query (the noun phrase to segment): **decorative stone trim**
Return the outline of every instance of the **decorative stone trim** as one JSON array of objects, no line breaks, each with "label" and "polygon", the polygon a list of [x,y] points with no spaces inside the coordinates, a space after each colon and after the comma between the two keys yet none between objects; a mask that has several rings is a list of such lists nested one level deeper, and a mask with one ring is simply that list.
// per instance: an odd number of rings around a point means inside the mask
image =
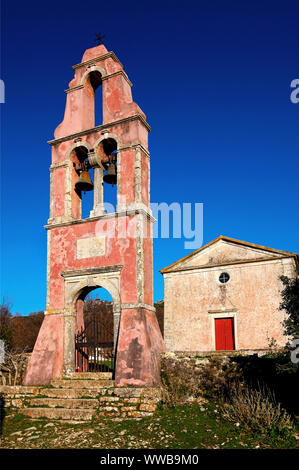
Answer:
[{"label": "decorative stone trim", "polygon": [[93,208],[90,212],[90,217],[102,216],[106,214],[104,205],[103,188],[103,171],[102,167],[95,167],[94,170],[94,195]]},{"label": "decorative stone trim", "polygon": [[82,62],[71,67],[75,70],[79,68],[85,67],[85,66],[94,64],[100,61],[102,61],[106,59],[111,58],[115,61],[119,63],[122,68],[123,66],[122,64],[112,50],[107,53],[102,55],[84,62]]},{"label": "decorative stone trim", "polygon": [[122,155],[120,150],[119,149],[119,142],[118,144],[117,163],[116,169],[117,173],[117,178],[116,193],[117,191],[116,198],[116,211],[117,213],[121,211],[121,203],[122,195],[121,197],[122,185],[122,179],[121,175],[122,165]]},{"label": "decorative stone trim", "polygon": [[76,302],[82,292],[87,288],[95,288],[99,286],[107,290],[112,297],[113,301],[114,333],[114,340],[116,345],[116,339],[118,334],[121,308],[120,289],[120,275],[123,265],[115,265],[111,266],[103,266],[92,268],[80,269],[64,271],[61,274],[65,281],[65,293],[64,334],[64,374],[68,375],[74,371],[75,365],[74,361],[75,355],[75,345],[74,341],[75,329],[76,307]]},{"label": "decorative stone trim", "polygon": [[119,149],[120,151],[129,149],[138,148],[143,151],[148,158],[150,157],[150,152],[139,142],[137,142],[132,144],[124,146],[120,146]]},{"label": "decorative stone trim", "polygon": [[208,310],[208,313],[211,314],[228,313],[238,312],[236,308],[222,308],[224,309],[220,309]]},{"label": "decorative stone trim", "polygon": [[144,208],[136,208],[134,209],[126,210],[113,213],[103,214],[105,215],[95,217],[91,217],[84,219],[70,219],[62,217],[61,216],[61,220],[57,218],[48,220],[48,225],[43,226],[46,230],[59,227],[84,223],[104,219],[122,217],[129,216],[133,216],[139,214],[141,214],[149,219],[153,222],[157,221],[150,213],[148,207],[146,211]]},{"label": "decorative stone trim", "polygon": [[50,217],[48,220],[48,225],[44,227],[46,228],[49,227],[49,228],[55,226],[63,226],[71,224],[74,219],[70,216],[58,216],[56,217]]},{"label": "decorative stone trim", "polygon": [[67,94],[71,92],[76,91],[80,89],[83,89],[84,87],[84,85],[82,84],[75,86],[71,88],[69,88],[65,90],[64,90]]},{"label": "decorative stone trim", "polygon": [[50,280],[51,260],[51,232],[48,231],[47,234],[47,289],[46,300],[46,304],[48,307],[50,300]]},{"label": "decorative stone trim", "polygon": [[81,136],[85,136],[102,130],[108,128],[124,123],[129,122],[136,120],[140,120],[141,123],[145,126],[148,131],[152,130],[151,129],[149,125],[145,120],[142,115],[138,114],[124,118],[105,124],[89,129],[82,131],[63,137],[62,137],[48,141],[47,143],[52,146],[53,145],[59,144],[59,143],[74,139]]},{"label": "decorative stone trim", "polygon": [[52,172],[56,169],[61,168],[67,168],[68,164],[68,161],[64,160],[63,162],[59,162],[51,165],[49,169],[50,172]]},{"label": "decorative stone trim", "polygon": [[228,317],[233,319],[234,326],[233,329],[235,350],[238,350],[238,318],[237,311],[238,310],[235,309],[231,310],[223,310],[225,311],[219,310],[214,313],[211,312],[213,311],[209,311],[211,324],[211,331],[212,347],[215,352],[216,350],[216,342],[215,323],[215,319],[220,318],[224,318]]},{"label": "decorative stone trim", "polygon": [[65,313],[65,311],[63,310],[54,310],[50,309],[47,305],[47,309],[44,312],[45,315],[64,315]]},{"label": "decorative stone trim", "polygon": [[131,87],[133,86],[132,82],[129,79],[126,73],[122,70],[115,72],[107,75],[103,77],[102,78],[103,81],[115,76],[120,75],[122,75]]},{"label": "decorative stone trim", "polygon": [[50,168],[50,193],[49,210],[49,217],[48,222],[49,224],[49,220],[53,219],[53,170],[52,172]]},{"label": "decorative stone trim", "polygon": [[143,242],[144,238],[143,237],[143,221],[144,220],[140,219],[140,215],[137,216],[136,225],[136,263],[137,285],[137,296],[139,303],[144,303],[144,257]]},{"label": "decorative stone trim", "polygon": [[123,267],[123,265],[112,265],[110,266],[103,266],[92,268],[81,269],[65,271],[61,272],[61,276],[65,278],[73,277],[75,276],[90,275],[106,273],[120,273]]},{"label": "decorative stone trim", "polygon": [[121,308],[124,309],[136,309],[143,308],[151,311],[156,312],[156,308],[150,305],[143,303],[130,303],[128,304],[121,304]]},{"label": "decorative stone trim", "polygon": [[[103,76],[102,77],[102,81],[103,81],[118,75],[122,75],[131,87],[133,86],[127,75],[124,71],[120,70],[121,71],[114,72],[114,73]],[[67,94],[71,92],[76,91],[80,89],[84,88],[84,84],[81,84],[74,87],[64,90]]]},{"label": "decorative stone trim", "polygon": [[134,180],[135,198],[135,202],[137,203],[142,203],[141,188],[142,183],[141,178],[141,153],[139,148],[136,148],[135,155],[135,171]]},{"label": "decorative stone trim", "polygon": [[263,264],[268,263],[274,263],[283,259],[292,258],[292,255],[283,255],[279,256],[253,259],[235,260],[230,262],[228,261],[222,263],[216,264],[209,264],[201,266],[193,266],[178,268],[168,269],[166,268],[159,271],[164,275],[172,274],[171,275],[179,274],[182,272],[202,270],[206,269],[210,270],[214,268],[218,269],[219,267],[232,266],[232,267],[244,264],[248,264],[259,263]]},{"label": "decorative stone trim", "polygon": [[[64,199],[65,216],[69,219],[73,218],[72,217],[72,199],[71,195],[72,191],[72,180],[71,176],[72,172],[72,162],[69,158],[65,171],[65,201]],[[80,214],[81,212],[81,206],[80,208]]]}]

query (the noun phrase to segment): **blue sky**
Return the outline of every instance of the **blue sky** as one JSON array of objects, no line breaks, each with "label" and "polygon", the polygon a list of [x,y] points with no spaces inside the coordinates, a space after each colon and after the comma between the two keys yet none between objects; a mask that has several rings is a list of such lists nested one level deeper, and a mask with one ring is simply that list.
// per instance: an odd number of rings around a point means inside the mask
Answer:
[{"label": "blue sky", "polygon": [[[94,37],[97,32],[105,34],[105,46],[119,57],[133,85],[133,98],[145,113],[152,128],[149,143],[151,155],[151,198],[153,202],[202,202],[204,206],[204,244],[222,234],[246,241],[295,252],[299,252],[298,193],[299,106],[290,102],[290,82],[299,76],[298,49],[299,5],[294,1],[231,1],[139,2],[54,1],[48,3],[10,0],[2,3],[1,30],[1,75],[6,87],[6,103],[1,105],[1,294],[13,304],[13,310],[25,314],[45,308],[46,290],[46,232],[43,227],[48,220],[50,147],[46,142],[53,138],[53,131],[63,118],[66,96],[64,92],[73,76],[72,65],[79,63],[85,49],[95,46]],[[158,270],[191,252],[184,249],[184,239],[154,240],[154,282],[155,300],[163,299],[163,279]]]}]

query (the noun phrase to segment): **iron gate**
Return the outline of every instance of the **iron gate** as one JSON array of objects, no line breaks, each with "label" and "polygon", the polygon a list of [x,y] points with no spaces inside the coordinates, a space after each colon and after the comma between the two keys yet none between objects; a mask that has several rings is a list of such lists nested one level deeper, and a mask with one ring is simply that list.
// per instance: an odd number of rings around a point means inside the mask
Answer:
[{"label": "iron gate", "polygon": [[78,332],[75,336],[76,372],[110,372],[114,370],[114,344],[113,339],[114,335],[113,330],[113,322],[111,326],[111,319],[96,313],[88,317],[85,321],[85,328]]}]

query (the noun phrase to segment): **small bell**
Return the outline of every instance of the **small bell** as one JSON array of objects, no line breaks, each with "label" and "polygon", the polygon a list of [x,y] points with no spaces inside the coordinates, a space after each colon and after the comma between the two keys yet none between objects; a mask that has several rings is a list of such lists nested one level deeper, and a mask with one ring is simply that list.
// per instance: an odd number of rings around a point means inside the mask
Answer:
[{"label": "small bell", "polygon": [[108,169],[106,173],[103,177],[103,181],[109,184],[112,184],[113,187],[115,183],[116,185],[117,183],[117,178],[116,167],[114,163],[110,163]]},{"label": "small bell", "polygon": [[75,185],[75,189],[79,192],[79,191],[83,191],[84,192],[93,190],[94,186],[91,180],[91,179],[90,175],[88,171],[85,170],[81,172],[78,180]]}]

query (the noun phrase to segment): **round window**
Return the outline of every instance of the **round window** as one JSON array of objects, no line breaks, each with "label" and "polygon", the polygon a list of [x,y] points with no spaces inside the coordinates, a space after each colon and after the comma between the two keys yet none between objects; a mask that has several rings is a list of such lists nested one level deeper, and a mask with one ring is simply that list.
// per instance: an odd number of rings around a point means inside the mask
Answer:
[{"label": "round window", "polygon": [[223,284],[228,282],[230,278],[230,275],[228,273],[224,272],[220,274],[219,278],[219,282],[223,283]]}]

